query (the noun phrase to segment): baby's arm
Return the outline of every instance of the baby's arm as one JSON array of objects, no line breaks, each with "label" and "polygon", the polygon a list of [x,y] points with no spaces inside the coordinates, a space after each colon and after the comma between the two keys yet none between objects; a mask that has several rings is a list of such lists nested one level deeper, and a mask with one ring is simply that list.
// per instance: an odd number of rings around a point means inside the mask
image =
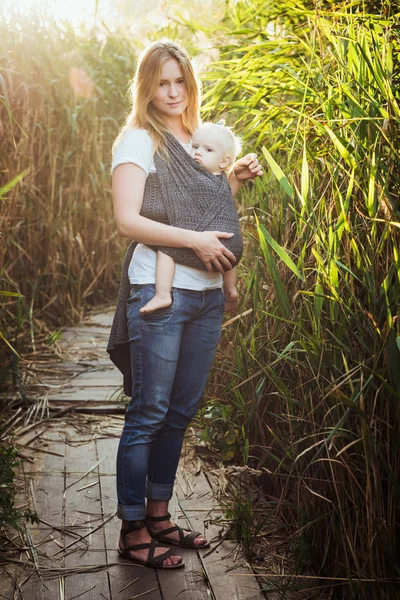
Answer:
[{"label": "baby's arm", "polygon": [[236,286],[237,277],[236,268],[234,268],[231,270],[223,273],[223,288],[226,302],[225,307],[225,312],[232,312],[236,310],[238,302],[238,294]]},{"label": "baby's arm", "polygon": [[140,313],[146,314],[162,308],[170,306],[172,302],[171,291],[173,280],[175,273],[175,264],[173,259],[162,252],[158,251],[156,261],[155,286],[155,295],[144,307],[140,309]]}]

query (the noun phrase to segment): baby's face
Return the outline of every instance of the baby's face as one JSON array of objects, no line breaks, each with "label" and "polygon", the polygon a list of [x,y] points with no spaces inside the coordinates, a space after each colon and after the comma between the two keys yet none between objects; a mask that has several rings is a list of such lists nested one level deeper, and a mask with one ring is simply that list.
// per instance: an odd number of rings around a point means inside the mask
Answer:
[{"label": "baby's face", "polygon": [[205,168],[213,173],[218,173],[224,170],[230,162],[229,156],[228,156],[223,143],[219,137],[217,131],[204,128],[195,132],[192,139],[192,145],[191,156]]}]

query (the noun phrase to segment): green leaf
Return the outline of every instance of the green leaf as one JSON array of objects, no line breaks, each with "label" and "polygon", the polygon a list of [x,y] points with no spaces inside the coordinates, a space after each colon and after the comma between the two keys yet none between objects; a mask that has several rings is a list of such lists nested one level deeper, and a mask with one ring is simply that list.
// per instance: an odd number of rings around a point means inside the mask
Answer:
[{"label": "green leaf", "polygon": [[227,461],[232,459],[235,455],[235,451],[230,449],[228,449],[222,451],[221,456],[222,460],[223,460]]},{"label": "green leaf", "polygon": [[21,358],[19,354],[18,353],[8,341],[0,331],[0,339],[2,339],[15,355],[19,358]]},{"label": "green leaf", "polygon": [[0,198],[2,198],[6,193],[12,189],[29,173],[30,169],[28,168],[20,173],[9,182],[2,187],[0,189]]},{"label": "green leaf", "polygon": [[319,331],[319,326],[324,300],[324,291],[323,287],[318,279],[315,286],[314,299],[314,309],[315,317]]},{"label": "green leaf", "polygon": [[[11,110],[8,94],[6,83],[4,78],[0,73],[0,86],[2,90],[4,101],[0,101],[6,109],[9,119],[10,125],[12,131],[13,116]],[[11,133],[14,144],[15,146],[15,142],[13,133]]]},{"label": "green leaf", "polygon": [[286,290],[280,277],[278,270],[270,252],[265,238],[257,220],[257,226],[260,242],[270,276],[275,288],[280,309],[285,316],[289,317],[291,313],[290,309],[290,305]]},{"label": "green leaf", "polygon": [[265,147],[262,147],[262,151],[267,161],[269,166],[283,189],[289,196],[292,200],[294,198],[294,194],[293,189],[290,184],[288,180],[279,166],[275,161],[272,156]]},{"label": "green leaf", "polygon": [[0,290],[0,295],[4,296],[13,297],[23,297],[23,294],[15,292],[5,291]]},{"label": "green leaf", "polygon": [[230,445],[233,445],[236,441],[236,435],[234,431],[229,431],[229,430],[225,433],[224,437],[225,441]]},{"label": "green leaf", "polygon": [[322,125],[330,137],[343,159],[353,168],[356,166],[356,162],[353,157],[336,135],[327,125]]},{"label": "green leaf", "polygon": [[308,204],[307,203],[307,199],[309,187],[309,168],[307,160],[306,145],[304,141],[303,152],[302,167],[301,190],[301,194],[304,205]]},{"label": "green leaf", "polygon": [[261,232],[265,239],[268,243],[278,255],[281,259],[289,268],[300,280],[305,281],[303,276],[297,267],[289,256],[285,249],[278,244],[272,237],[263,225],[259,225],[259,232]]}]

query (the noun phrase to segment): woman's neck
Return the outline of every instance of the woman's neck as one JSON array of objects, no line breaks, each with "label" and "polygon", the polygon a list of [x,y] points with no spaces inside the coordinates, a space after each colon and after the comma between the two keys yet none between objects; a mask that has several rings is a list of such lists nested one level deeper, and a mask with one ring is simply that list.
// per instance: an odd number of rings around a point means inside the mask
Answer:
[{"label": "woman's neck", "polygon": [[190,140],[190,136],[186,128],[183,123],[182,117],[180,117],[176,119],[168,119],[166,122],[167,127],[170,132],[176,139],[182,143],[188,143]]}]

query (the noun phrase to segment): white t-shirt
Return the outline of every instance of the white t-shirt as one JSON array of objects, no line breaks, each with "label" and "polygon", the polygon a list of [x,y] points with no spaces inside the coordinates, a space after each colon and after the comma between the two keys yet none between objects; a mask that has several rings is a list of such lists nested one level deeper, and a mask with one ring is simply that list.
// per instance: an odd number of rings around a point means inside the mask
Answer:
[{"label": "white t-shirt", "polygon": [[[145,171],[146,175],[156,172],[153,158],[152,141],[147,131],[143,129],[130,129],[124,134],[114,151],[111,172],[119,165],[125,163],[132,163],[137,165]],[[222,275],[218,273],[211,273],[182,265],[176,264],[173,287],[199,291],[222,287]],[[156,252],[143,244],[139,243],[136,247],[129,266],[128,275],[131,284],[146,284],[155,283],[156,258]],[[190,152],[192,143],[182,144],[186,151]]]}]

